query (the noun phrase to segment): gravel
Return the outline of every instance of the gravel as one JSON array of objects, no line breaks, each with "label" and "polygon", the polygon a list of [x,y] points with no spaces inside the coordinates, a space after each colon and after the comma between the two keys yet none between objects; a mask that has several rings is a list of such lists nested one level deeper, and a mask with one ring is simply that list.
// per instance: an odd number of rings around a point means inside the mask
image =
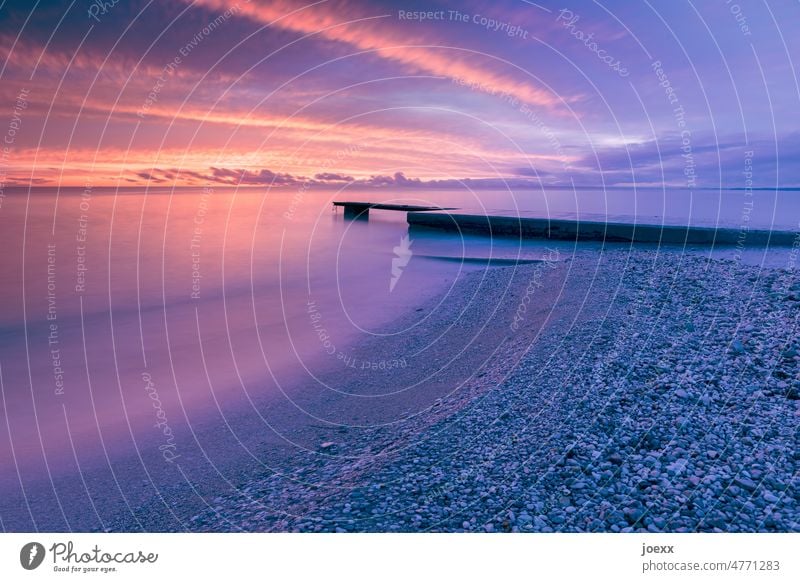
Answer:
[{"label": "gravel", "polygon": [[[458,389],[438,394],[430,406],[419,405],[401,423],[318,444],[319,453],[293,461],[282,473],[252,477],[237,490],[216,498],[208,511],[190,517],[194,530],[369,531],[579,532],[800,531],[798,478],[800,406],[799,338],[800,287],[793,271],[761,268],[686,253],[627,249],[576,254],[540,279],[555,293],[534,295],[529,316],[517,334],[502,321],[493,328],[509,336],[505,349]],[[509,293],[500,298],[513,314],[539,264],[492,270],[483,279],[502,287],[514,273]],[[441,316],[426,327],[454,323]],[[462,285],[476,285],[476,277],[469,277]],[[404,382],[400,370],[392,381]]]}]

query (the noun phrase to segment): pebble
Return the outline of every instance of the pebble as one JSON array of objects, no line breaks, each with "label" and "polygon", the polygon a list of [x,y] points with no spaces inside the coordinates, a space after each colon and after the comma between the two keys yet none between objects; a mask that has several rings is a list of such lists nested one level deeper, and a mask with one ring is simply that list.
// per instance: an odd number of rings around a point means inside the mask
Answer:
[{"label": "pebble", "polygon": [[[775,492],[791,491],[798,456],[794,440],[800,411],[799,395],[800,387],[796,341],[792,334],[796,305],[785,301],[785,273],[682,254],[672,255],[660,250],[604,251],[602,269],[594,252],[574,256],[571,271],[593,274],[585,282],[615,291],[610,304],[593,298],[571,327],[551,326],[540,331],[534,343],[511,369],[489,363],[484,373],[500,382],[487,391],[458,390],[447,396],[447,406],[433,406],[403,422],[402,430],[363,431],[346,442],[347,451],[365,451],[361,456],[314,455],[316,464],[291,479],[265,477],[254,486],[262,513],[247,517],[260,530],[338,531],[536,531],[661,532],[704,531],[800,531],[798,497]],[[226,517],[247,512],[232,495],[220,501]],[[501,268],[480,274],[503,286],[508,281]],[[198,521],[212,529],[222,518],[209,511]],[[319,449],[333,448],[334,442],[323,442]]]}]

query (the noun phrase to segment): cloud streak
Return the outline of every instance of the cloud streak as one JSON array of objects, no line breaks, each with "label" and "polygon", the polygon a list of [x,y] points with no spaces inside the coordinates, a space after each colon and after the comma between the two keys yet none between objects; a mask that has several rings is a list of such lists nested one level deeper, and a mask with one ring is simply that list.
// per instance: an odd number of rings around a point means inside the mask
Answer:
[{"label": "cloud streak", "polygon": [[[540,86],[525,69],[481,51],[453,47],[419,33],[401,32],[392,24],[397,12],[387,11],[377,14],[367,14],[351,2],[321,2],[307,5],[282,0],[263,2],[254,0],[242,7],[241,14],[264,24],[304,34],[314,34],[330,40],[347,44],[360,51],[368,51],[379,57],[409,67],[411,71],[439,75],[452,80],[461,79],[470,84],[494,87],[496,91],[512,95],[531,105],[553,108],[562,107],[562,99]],[[225,10],[228,4],[225,0],[192,0],[215,10]],[[496,72],[500,69],[508,69],[514,77]]]}]

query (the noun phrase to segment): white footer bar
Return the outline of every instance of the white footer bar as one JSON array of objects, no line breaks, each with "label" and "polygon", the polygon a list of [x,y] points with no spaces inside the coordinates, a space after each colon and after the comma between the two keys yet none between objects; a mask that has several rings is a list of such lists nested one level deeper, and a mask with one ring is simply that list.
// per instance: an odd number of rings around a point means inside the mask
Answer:
[{"label": "white footer bar", "polygon": [[438,580],[663,580],[800,580],[800,534],[359,534],[1,534],[0,539],[0,580],[165,580],[174,577],[197,576],[199,580],[316,580],[327,582]]}]

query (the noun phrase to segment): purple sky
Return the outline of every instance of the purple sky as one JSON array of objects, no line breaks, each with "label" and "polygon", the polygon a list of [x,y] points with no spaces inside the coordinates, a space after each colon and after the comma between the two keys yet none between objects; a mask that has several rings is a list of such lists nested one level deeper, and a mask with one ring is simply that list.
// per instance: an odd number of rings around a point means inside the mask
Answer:
[{"label": "purple sky", "polygon": [[154,1],[139,0],[54,2],[6,1],[0,10],[1,131],[5,139],[0,171],[4,184],[129,185],[243,184],[282,187],[300,184],[341,185],[350,182],[392,187],[495,187],[528,185],[746,187],[749,169],[755,187],[800,187],[800,86],[798,82],[800,4],[793,1],[622,2],[316,2],[240,0]]}]

